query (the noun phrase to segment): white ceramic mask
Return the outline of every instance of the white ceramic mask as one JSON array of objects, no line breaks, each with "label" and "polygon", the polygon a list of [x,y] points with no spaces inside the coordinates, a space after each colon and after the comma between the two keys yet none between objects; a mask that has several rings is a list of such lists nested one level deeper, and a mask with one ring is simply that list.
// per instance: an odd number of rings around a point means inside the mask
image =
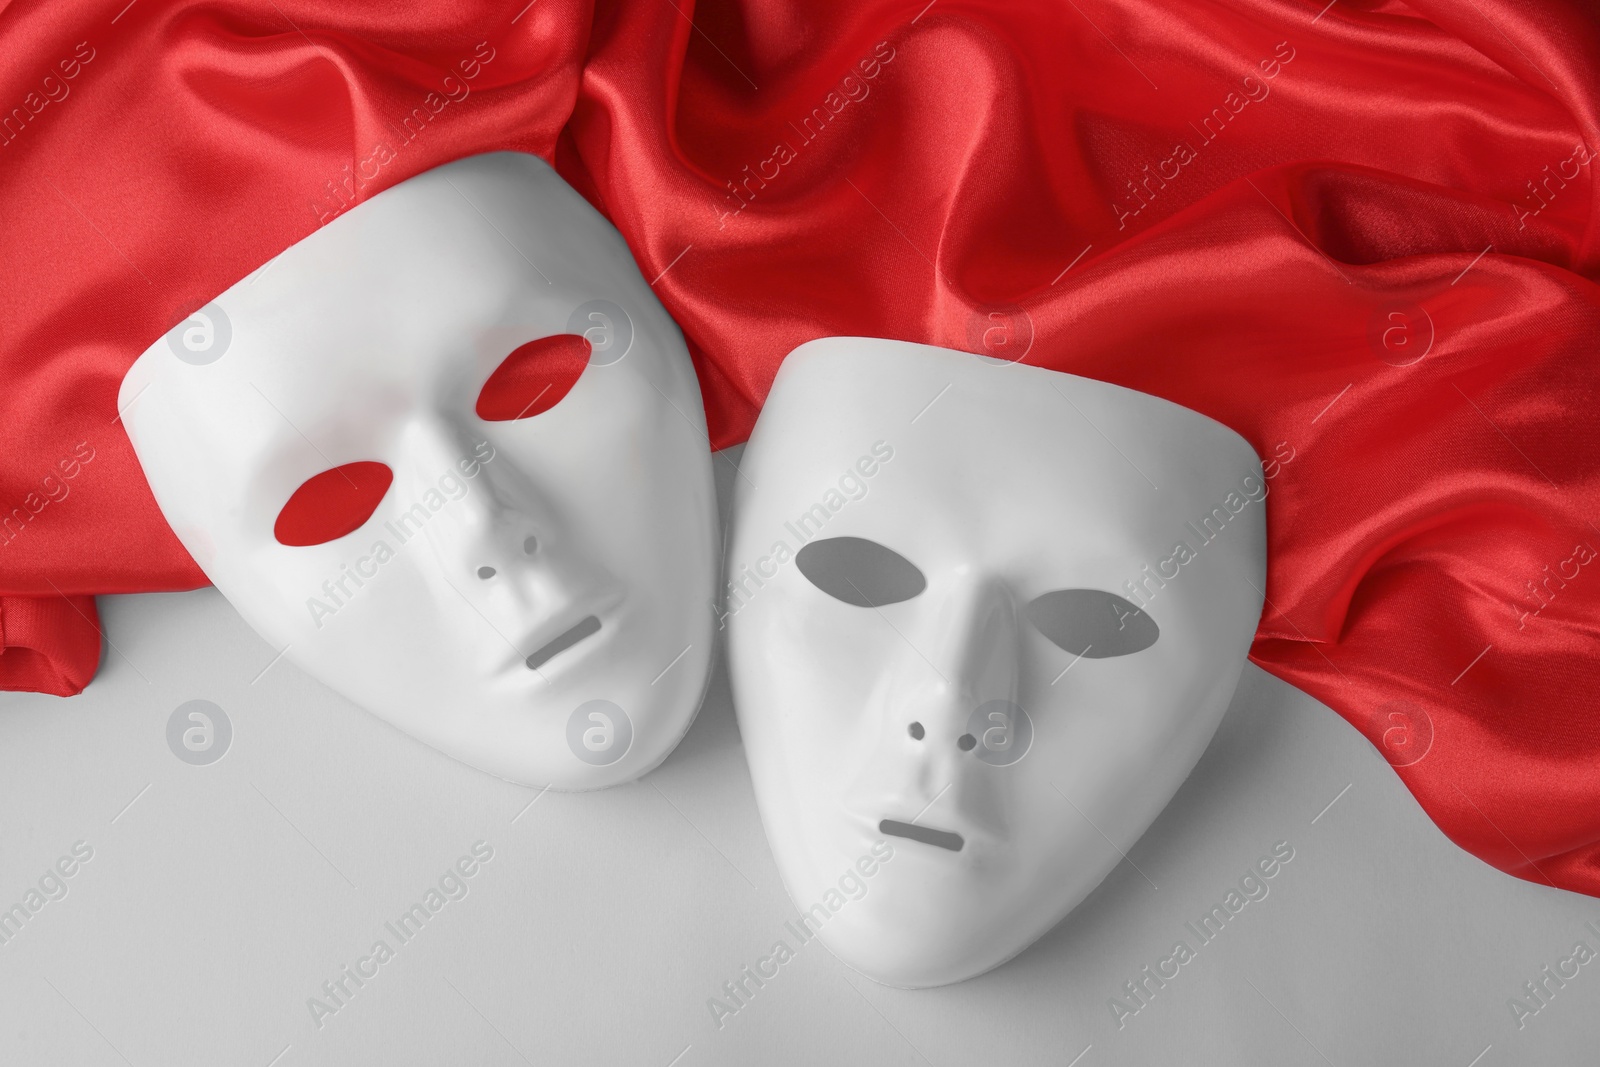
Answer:
[{"label": "white ceramic mask", "polygon": [[699,388],[681,334],[641,277],[621,236],[541,159],[505,152],[467,158],[416,176],[353,208],[217,298],[142,354],[121,383],[121,416],[163,515],[209,578],[264,638],[312,675],[416,738],[470,764],[517,783],[586,790],[633,779],[659,763],[687,730],[704,692],[712,643],[717,518]]},{"label": "white ceramic mask", "polygon": [[1115,867],[1188,776],[1229,705],[1261,610],[1264,584],[1266,482],[1250,444],[1217,421],[1146,394],[1075,376],[899,341],[832,337],[798,347],[781,367],[744,455],[727,566],[727,622],[736,708],[765,830],[800,918],[848,965],[883,983],[914,988],[960,981],[1007,961],[1057,923]]}]

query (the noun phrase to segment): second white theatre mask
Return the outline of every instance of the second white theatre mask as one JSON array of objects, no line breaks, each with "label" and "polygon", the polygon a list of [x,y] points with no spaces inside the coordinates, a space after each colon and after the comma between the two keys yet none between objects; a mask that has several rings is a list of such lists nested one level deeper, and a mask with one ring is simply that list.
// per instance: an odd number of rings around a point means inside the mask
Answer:
[{"label": "second white theatre mask", "polygon": [[831,337],[800,346],[783,363],[743,457],[726,570],[730,663],[737,712],[765,831],[801,921],[850,966],[883,983],[914,988],[962,981],[1008,960],[1050,929],[1101,882],[1167,804],[1205,750],[1234,692],[1261,610],[1265,577],[1265,483],[1256,453],[1239,434],[1203,415],[1153,396],[1072,375],[899,341]]}]

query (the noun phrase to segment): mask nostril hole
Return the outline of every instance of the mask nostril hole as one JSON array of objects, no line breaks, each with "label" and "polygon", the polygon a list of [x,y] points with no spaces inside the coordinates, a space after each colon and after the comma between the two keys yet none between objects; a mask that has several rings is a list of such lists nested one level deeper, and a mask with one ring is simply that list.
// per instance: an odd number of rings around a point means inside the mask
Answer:
[{"label": "mask nostril hole", "polygon": [[477,571],[477,576],[481,579],[488,579],[493,577],[496,573],[495,567],[487,566],[481,566]]},{"label": "mask nostril hole", "polygon": [[958,741],[958,747],[963,751],[971,751],[976,745],[976,739],[969,733],[961,735]]},{"label": "mask nostril hole", "polygon": [[909,733],[912,738],[919,741],[923,739],[925,735],[925,730],[920,722],[912,722],[909,727]]},{"label": "mask nostril hole", "polygon": [[536,552],[538,545],[537,539],[532,536],[528,536],[523,543],[523,550],[526,554],[531,556]]}]

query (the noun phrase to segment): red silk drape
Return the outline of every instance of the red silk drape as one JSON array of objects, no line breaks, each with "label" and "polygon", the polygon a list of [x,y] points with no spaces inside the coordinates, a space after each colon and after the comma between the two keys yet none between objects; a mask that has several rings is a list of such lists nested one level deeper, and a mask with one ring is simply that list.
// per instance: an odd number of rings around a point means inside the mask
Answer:
[{"label": "red silk drape", "polygon": [[1600,689],[1596,407],[1600,253],[1594,228],[1600,16],[1576,1],[1374,2],[1063,0],[1010,3],[623,2],[341,4],[114,1],[80,4],[14,3],[0,14],[0,457],[0,686],[70,694],[92,677],[99,646],[91,594],[194,587],[204,580],[160,518],[115,416],[116,387],[129,362],[186,314],[360,198],[454,157],[506,147],[545,155],[615,222],[692,344],[717,447],[743,439],[784,353],[818,335],[874,334],[984,351],[1133,386],[1208,413],[1246,434],[1269,464],[1270,574],[1254,661],[1336,708],[1378,746],[1439,825],[1464,848],[1519,876],[1600,895],[1600,729],[1588,708]]}]

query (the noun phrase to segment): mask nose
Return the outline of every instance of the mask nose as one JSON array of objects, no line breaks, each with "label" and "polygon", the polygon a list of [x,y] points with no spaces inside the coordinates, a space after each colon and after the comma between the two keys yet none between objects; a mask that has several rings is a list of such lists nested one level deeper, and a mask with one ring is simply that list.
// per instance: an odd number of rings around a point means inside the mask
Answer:
[{"label": "mask nose", "polygon": [[904,634],[907,638],[873,701],[881,709],[875,749],[851,793],[857,802],[883,808],[880,818],[944,830],[962,826],[1004,836],[1003,769],[982,761],[978,749],[989,721],[984,708],[1016,701],[1020,669],[1020,633],[1015,601],[998,581],[964,582],[931,607],[921,626]]},{"label": "mask nose", "polygon": [[397,513],[391,522],[397,537],[422,538],[440,566],[421,568],[441,598],[464,598],[510,644],[525,656],[535,649],[521,647],[542,631],[539,621],[599,610],[614,582],[606,570],[578,545],[546,494],[505,453],[468,429],[445,421],[417,421],[407,428],[400,443],[403,471],[396,471]]}]

